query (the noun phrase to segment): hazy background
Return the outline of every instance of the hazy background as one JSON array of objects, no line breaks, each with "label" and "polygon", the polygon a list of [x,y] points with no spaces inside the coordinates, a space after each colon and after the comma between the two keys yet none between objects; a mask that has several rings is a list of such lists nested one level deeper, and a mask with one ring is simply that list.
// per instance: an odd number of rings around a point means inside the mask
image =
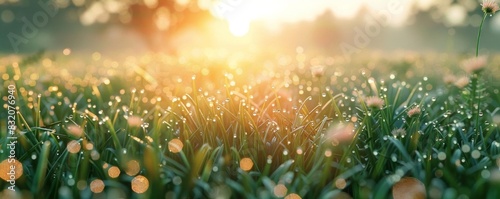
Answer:
[{"label": "hazy background", "polygon": [[[277,50],[282,51],[295,50],[297,46],[324,54],[343,54],[342,46],[351,46],[361,50],[378,50],[391,52],[396,50],[415,51],[431,51],[453,53],[473,53],[478,27],[482,17],[479,0],[401,0],[353,0],[275,0],[271,2],[263,0],[178,0],[171,1],[151,0],[45,0],[38,1],[20,0],[0,0],[0,53],[4,54],[17,53],[13,43],[18,47],[18,53],[29,53],[44,49],[57,51],[68,48],[73,52],[136,53],[151,51],[162,51],[170,53],[197,48],[225,48],[239,50]],[[482,48],[492,51],[500,50],[498,39],[500,35],[500,15],[487,18],[483,33]],[[387,19],[387,23],[377,25],[379,29],[371,27],[376,34],[368,35],[368,41],[359,46],[359,32],[366,33],[366,27],[372,24],[374,19]],[[36,27],[36,33],[28,36],[22,33],[27,21]],[[52,18],[38,3],[57,7],[57,11]],[[378,18],[380,13],[390,14],[384,18]],[[43,22],[40,27],[35,24],[34,19]]]}]

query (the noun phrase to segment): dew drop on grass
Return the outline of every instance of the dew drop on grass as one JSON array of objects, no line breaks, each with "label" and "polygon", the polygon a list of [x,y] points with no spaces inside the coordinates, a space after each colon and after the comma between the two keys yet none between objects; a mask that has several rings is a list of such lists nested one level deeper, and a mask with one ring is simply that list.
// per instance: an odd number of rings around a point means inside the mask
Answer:
[{"label": "dew drop on grass", "polygon": [[324,153],[325,157],[331,157],[332,155],[332,151],[329,149],[327,149],[327,151],[326,149]]},{"label": "dew drop on grass", "polygon": [[[61,186],[58,191],[60,197],[61,196],[67,196],[72,194],[72,192],[70,188],[66,186]],[[67,184],[70,186],[73,186],[71,185]]]},{"label": "dew drop on grass", "polygon": [[179,176],[175,176],[172,180],[172,181],[174,184],[175,185],[180,185],[182,182],[182,180]]},{"label": "dew drop on grass", "polygon": [[394,162],[397,162],[397,155],[396,154],[392,154],[391,156],[391,160]]},{"label": "dew drop on grass", "polygon": [[471,156],[472,158],[477,159],[479,158],[481,154],[480,155],[480,151],[476,150],[474,150],[473,152],[472,150]]},{"label": "dew drop on grass", "polygon": [[446,159],[446,153],[442,152],[439,152],[438,155],[438,159],[442,161]]},{"label": "dew drop on grass", "polygon": [[296,152],[298,155],[302,155],[303,153],[303,151],[301,147],[298,147],[296,151]]},{"label": "dew drop on grass", "polygon": [[[500,147],[500,142],[494,141],[493,141],[492,145],[494,145],[496,147]],[[500,167],[500,163],[498,166]],[[500,160],[500,159],[499,158],[499,160]]]},{"label": "dew drop on grass", "polygon": [[75,184],[75,180],[71,178],[67,180],[67,184],[70,186],[73,186]]},{"label": "dew drop on grass", "polygon": [[470,151],[471,149],[469,145],[463,145],[461,148],[461,150],[465,153],[471,152]]},{"label": "dew drop on grass", "polygon": [[481,173],[481,177],[485,179],[489,179],[491,175],[490,171],[488,170],[483,170]]},{"label": "dew drop on grass", "polygon": [[[97,161],[100,157],[99,151],[98,153],[96,150],[92,150],[91,154],[91,158],[92,160]],[[83,155],[83,152],[82,153]]]}]

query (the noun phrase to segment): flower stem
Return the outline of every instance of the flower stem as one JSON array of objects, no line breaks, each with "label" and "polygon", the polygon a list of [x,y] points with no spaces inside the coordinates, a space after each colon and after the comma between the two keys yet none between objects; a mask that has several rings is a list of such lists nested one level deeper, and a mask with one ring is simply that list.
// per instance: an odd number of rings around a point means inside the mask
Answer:
[{"label": "flower stem", "polygon": [[475,56],[478,57],[479,47],[480,39],[483,25],[485,20],[487,16],[487,14],[485,13],[481,22],[478,33],[476,45],[476,51]]},{"label": "flower stem", "polygon": [[[472,112],[473,120],[472,122],[474,126],[473,127],[475,132],[479,132],[479,117],[480,109],[479,111],[480,105],[480,99],[477,99],[478,86],[479,76],[478,72],[473,72],[473,74],[471,74],[471,91],[470,89],[471,94],[470,105],[470,109]],[[479,50],[479,46],[482,29],[484,22],[485,21],[488,14],[484,12],[483,18],[480,25],[477,38],[476,47],[476,51],[475,56],[478,57]],[[478,138],[478,133],[476,133],[476,141]],[[475,105],[476,99],[477,101],[477,105]]]}]

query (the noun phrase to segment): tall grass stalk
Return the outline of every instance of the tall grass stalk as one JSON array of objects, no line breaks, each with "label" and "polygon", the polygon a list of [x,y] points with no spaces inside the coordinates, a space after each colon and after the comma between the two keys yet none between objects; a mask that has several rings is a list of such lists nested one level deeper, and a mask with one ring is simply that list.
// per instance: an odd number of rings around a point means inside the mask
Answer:
[{"label": "tall grass stalk", "polygon": [[485,18],[489,15],[486,13],[485,14],[484,12],[483,17],[480,24],[477,37],[476,46],[475,57],[478,57],[479,51],[479,47],[481,35],[482,30],[484,22],[487,19]]}]

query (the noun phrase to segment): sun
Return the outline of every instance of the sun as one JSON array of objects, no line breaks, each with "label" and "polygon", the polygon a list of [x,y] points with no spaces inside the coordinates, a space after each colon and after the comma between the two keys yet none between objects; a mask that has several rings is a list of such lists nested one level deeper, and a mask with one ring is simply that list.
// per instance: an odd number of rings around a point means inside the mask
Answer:
[{"label": "sun", "polygon": [[250,22],[247,20],[228,20],[229,30],[231,33],[233,35],[237,37],[241,37],[246,35],[249,31],[250,27]]},{"label": "sun", "polygon": [[237,37],[241,37],[247,35],[250,29],[250,24],[252,21],[265,19],[269,15],[275,11],[278,6],[274,3],[263,0],[245,1],[240,1],[218,0],[210,10],[213,15],[218,18],[222,19],[228,23],[228,27],[231,34]]}]

